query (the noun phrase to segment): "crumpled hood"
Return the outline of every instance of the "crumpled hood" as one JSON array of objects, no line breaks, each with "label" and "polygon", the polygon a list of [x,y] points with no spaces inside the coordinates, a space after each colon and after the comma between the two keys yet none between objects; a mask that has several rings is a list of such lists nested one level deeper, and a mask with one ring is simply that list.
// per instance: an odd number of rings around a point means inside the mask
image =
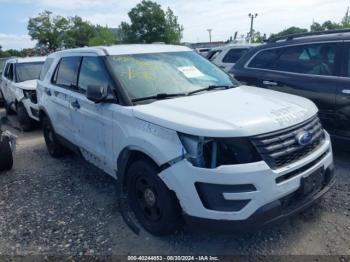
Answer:
[{"label": "crumpled hood", "polygon": [[33,79],[35,80],[30,80],[16,83],[16,86],[22,89],[27,90],[36,90],[37,84],[37,79]]},{"label": "crumpled hood", "polygon": [[295,125],[304,121],[315,115],[318,111],[315,105],[310,100],[300,97],[279,92],[248,86],[242,86],[226,90],[208,92],[191,96],[158,101],[145,105],[135,106],[133,110],[135,117],[176,131],[194,135],[212,137],[236,137],[251,136],[275,131]]}]

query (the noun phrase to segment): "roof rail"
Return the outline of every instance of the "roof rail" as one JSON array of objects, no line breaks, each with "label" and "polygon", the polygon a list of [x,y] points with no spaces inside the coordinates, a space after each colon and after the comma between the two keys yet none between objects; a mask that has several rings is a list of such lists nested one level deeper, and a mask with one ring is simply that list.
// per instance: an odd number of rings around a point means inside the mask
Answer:
[{"label": "roof rail", "polygon": [[296,38],[302,37],[313,36],[324,35],[340,33],[345,33],[350,32],[350,28],[348,29],[343,29],[329,30],[313,32],[302,33],[292,34],[280,37],[271,37],[267,40],[265,41],[268,43],[273,43],[282,40],[288,41],[292,40]]}]

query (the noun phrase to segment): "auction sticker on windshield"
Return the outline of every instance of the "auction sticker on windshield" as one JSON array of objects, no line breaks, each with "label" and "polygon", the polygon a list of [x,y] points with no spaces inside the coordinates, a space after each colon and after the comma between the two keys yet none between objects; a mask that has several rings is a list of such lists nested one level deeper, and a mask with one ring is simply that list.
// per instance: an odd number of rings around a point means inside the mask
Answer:
[{"label": "auction sticker on windshield", "polygon": [[187,78],[195,78],[202,77],[205,75],[195,67],[193,66],[184,66],[182,67],[178,67],[178,70],[182,72]]}]

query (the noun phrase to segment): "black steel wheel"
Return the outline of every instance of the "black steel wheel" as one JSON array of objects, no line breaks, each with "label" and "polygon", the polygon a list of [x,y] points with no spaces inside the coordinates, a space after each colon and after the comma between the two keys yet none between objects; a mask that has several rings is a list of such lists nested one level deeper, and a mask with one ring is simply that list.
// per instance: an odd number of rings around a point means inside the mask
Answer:
[{"label": "black steel wheel", "polygon": [[50,121],[48,117],[44,117],[42,121],[42,128],[45,141],[49,153],[52,157],[57,158],[63,156],[66,152],[66,150],[61,144],[57,138],[57,137]]},{"label": "black steel wheel", "polygon": [[160,236],[168,235],[173,233],[180,227],[182,222],[181,211],[176,197],[174,193],[170,191],[159,177],[156,165],[147,160],[138,160],[130,165],[127,171],[127,188],[130,205],[136,217],[142,226],[149,232],[155,235]]}]

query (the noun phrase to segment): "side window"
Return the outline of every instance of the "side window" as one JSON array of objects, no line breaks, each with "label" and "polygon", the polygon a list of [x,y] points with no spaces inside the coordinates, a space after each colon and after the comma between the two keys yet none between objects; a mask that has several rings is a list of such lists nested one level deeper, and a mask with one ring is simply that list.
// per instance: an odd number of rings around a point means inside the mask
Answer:
[{"label": "side window", "polygon": [[229,50],[229,52],[224,57],[222,62],[227,63],[235,63],[249,50],[245,48],[236,48]]},{"label": "side window", "polygon": [[78,85],[79,89],[83,92],[85,92],[88,86],[88,85],[103,86],[107,86],[111,84],[111,82],[107,72],[106,71],[104,65],[102,61],[99,57],[84,57],[81,66]]},{"label": "side window", "polygon": [[212,61],[221,53],[221,50],[216,50],[218,51],[210,51],[207,56],[207,60],[208,58],[211,62]]},{"label": "side window", "polygon": [[81,57],[66,57],[62,58],[58,66],[57,66],[55,74],[52,82],[57,85],[73,88],[77,88],[77,77],[81,59]]},{"label": "side window", "polygon": [[14,64],[12,63],[10,63],[8,69],[6,73],[6,78],[10,80],[13,80],[14,78]]},{"label": "side window", "polygon": [[274,48],[276,49],[272,49],[264,50],[258,53],[251,61],[248,65],[248,67],[262,69],[271,69],[274,62],[278,57],[281,51],[281,48]]},{"label": "side window", "polygon": [[8,72],[10,65],[8,62],[5,66],[3,73],[4,77],[7,78],[8,78]]},{"label": "side window", "polygon": [[42,81],[43,81],[46,75],[46,74],[50,68],[54,60],[53,58],[47,58],[45,61],[44,65],[43,65],[41,70],[39,79]]},{"label": "side window", "polygon": [[274,70],[290,72],[306,74],[331,76],[335,74],[335,65],[336,43],[320,43],[316,44],[301,45],[290,47],[284,48],[284,50],[273,66]]}]

